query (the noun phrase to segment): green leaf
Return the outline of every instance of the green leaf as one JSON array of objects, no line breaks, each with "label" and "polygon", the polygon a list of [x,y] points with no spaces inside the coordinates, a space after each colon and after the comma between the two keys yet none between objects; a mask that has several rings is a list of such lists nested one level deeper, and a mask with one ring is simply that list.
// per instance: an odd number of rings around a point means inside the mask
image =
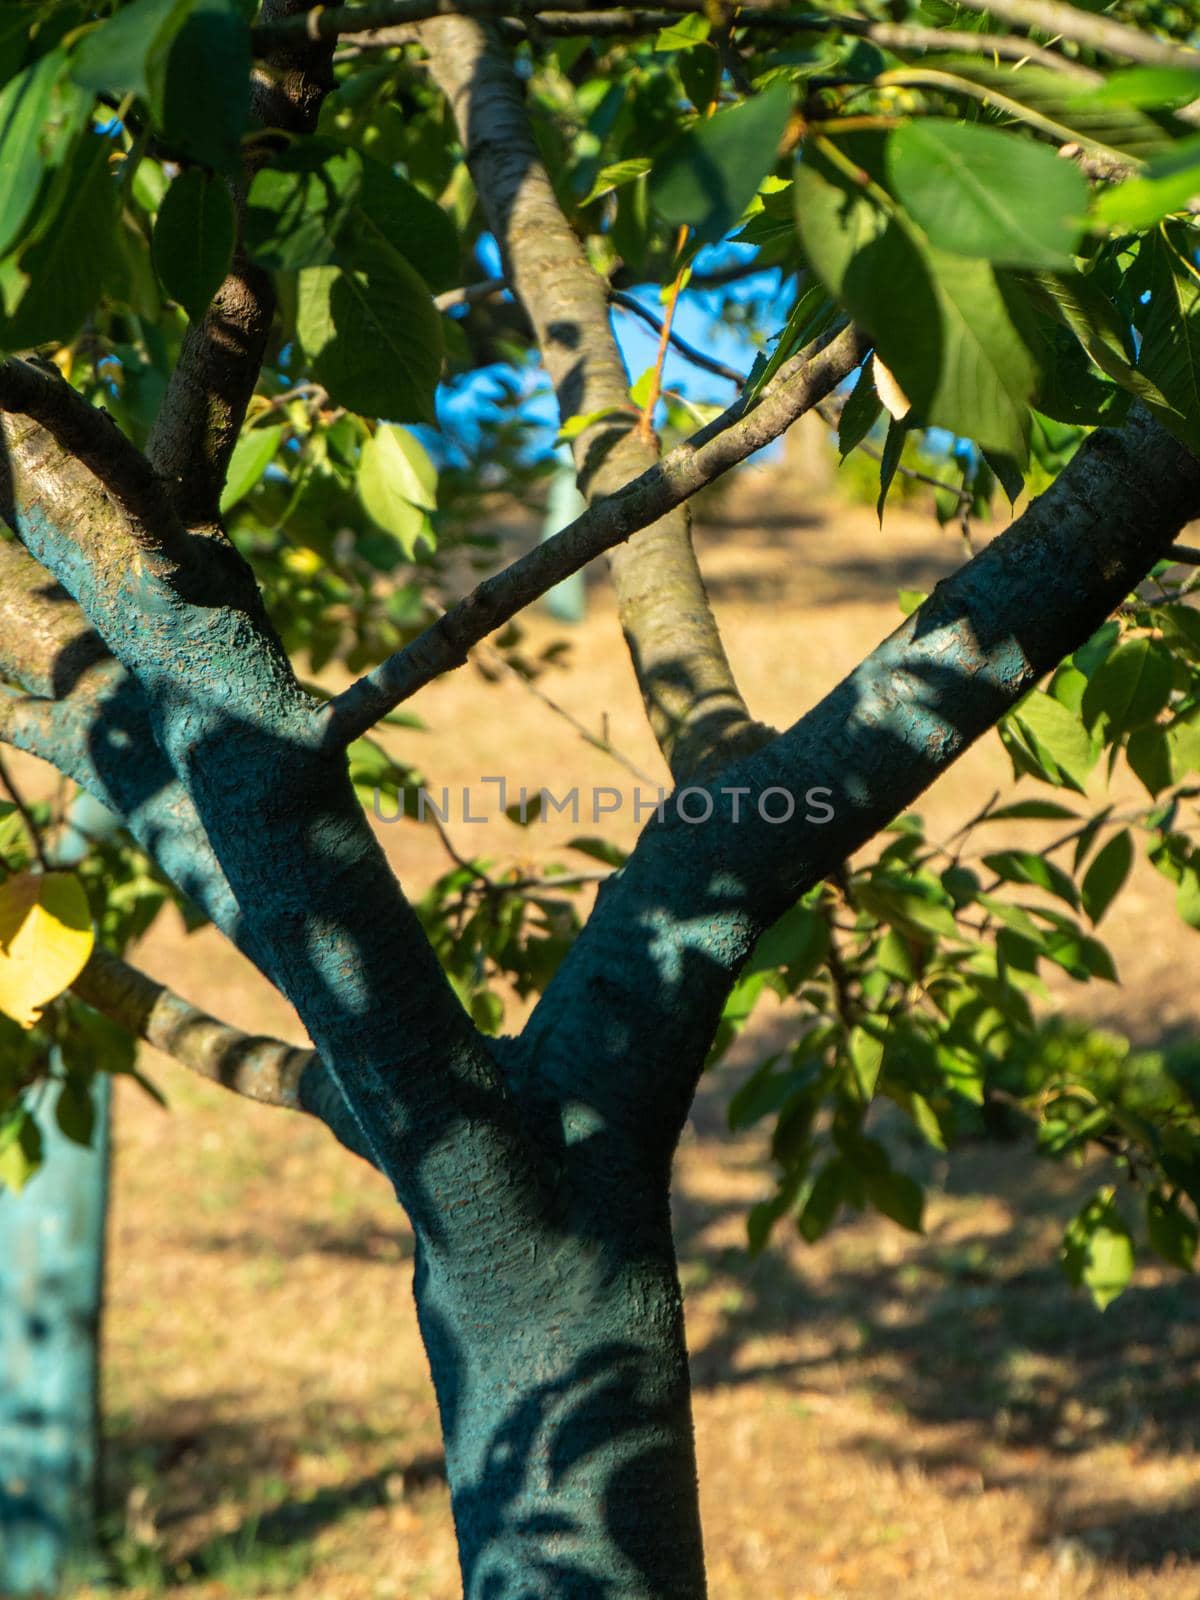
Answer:
[{"label": "green leaf", "polygon": [[434,422],[434,395],[442,364],[441,323],[423,280],[398,255],[382,270],[366,274],[329,267],[308,268],[300,273],[297,330],[301,345],[313,363],[313,374],[336,403],[361,413],[401,421]]},{"label": "green leaf", "polygon": [[939,60],[939,74],[950,73],[975,87],[976,97],[1001,107],[1040,130],[1063,140],[1072,138],[1142,160],[1170,146],[1171,136],[1162,121],[1129,104],[1105,104],[1080,93],[1079,82],[1051,69],[1025,64],[1016,72],[1009,64],[964,57]]},{"label": "green leaf", "polygon": [[1131,769],[1153,798],[1173,782],[1173,754],[1167,730],[1155,721],[1131,732],[1126,745],[1126,759]]},{"label": "green leaf", "polygon": [[1027,800],[990,810],[984,820],[988,821],[1007,820],[1077,820],[1078,814],[1071,809],[1058,803],[1040,800]]},{"label": "green leaf", "polygon": [[748,1248],[751,1256],[759,1255],[767,1243],[774,1225],[794,1203],[802,1180],[802,1175],[798,1173],[783,1180],[775,1194],[751,1207],[747,1217]]},{"label": "green leaf", "polygon": [[75,53],[71,76],[78,85],[95,93],[117,94],[131,92],[148,99],[150,92],[150,64],[165,54],[191,8],[194,0],[134,0],[84,36]]},{"label": "green leaf", "polygon": [[250,44],[247,18],[240,0],[136,0],[85,36],[76,53],[72,76],[79,85],[96,93],[135,93],[149,102],[154,119],[169,147],[209,166],[230,169],[236,165],[249,113]]},{"label": "green leaf", "polygon": [[760,393],[771,381],[786,362],[805,345],[827,329],[837,316],[837,309],[820,284],[814,283],[804,289],[793,307],[769,357],[756,362],[746,393],[752,397]]},{"label": "green leaf", "polygon": [[884,1044],[882,1039],[862,1026],[856,1025],[850,1031],[847,1042],[847,1051],[859,1096],[865,1103],[873,1098],[883,1060]]},{"label": "green leaf", "polygon": [[868,1197],[876,1209],[906,1229],[918,1234],[923,1232],[923,1218],[925,1195],[922,1186],[906,1174],[889,1169],[881,1172],[868,1172],[863,1176]]},{"label": "green leaf", "polygon": [[1195,779],[1200,772],[1200,707],[1193,707],[1174,719],[1163,732],[1167,743],[1171,771],[1177,781],[1184,782]]},{"label": "green leaf", "polygon": [[1045,857],[1030,851],[1008,850],[983,856],[983,864],[1000,878],[1009,882],[1030,884],[1056,896],[1074,908],[1079,905],[1079,896],[1074,883],[1067,873]]},{"label": "green leaf", "polygon": [[828,949],[828,928],[824,917],[815,909],[800,903],[788,910],[759,940],[744,970],[747,974],[785,968],[789,985],[793,988],[812,974],[824,959]]},{"label": "green leaf", "polygon": [[1197,1225],[1183,1210],[1177,1197],[1152,1190],[1146,1194],[1146,1218],[1149,1241],[1156,1253],[1169,1264],[1187,1271],[1193,1269],[1198,1239]]},{"label": "green leaf", "polygon": [[1191,247],[1186,235],[1175,244],[1175,229],[1166,233],[1158,232],[1142,241],[1141,256],[1149,265],[1150,310],[1145,323],[1139,367],[1156,385],[1172,409],[1156,413],[1167,427],[1191,449],[1200,450],[1200,280],[1179,253]]},{"label": "green leaf", "polygon": [[79,141],[71,160],[61,173],[62,202],[54,209],[48,207],[49,224],[22,253],[19,267],[29,282],[2,334],[8,348],[21,349],[49,341],[69,342],[100,297],[108,281],[123,267],[117,246],[115,190],[108,169],[109,141],[92,133]]},{"label": "green leaf", "polygon": [[647,174],[651,169],[653,163],[650,157],[632,157],[601,168],[585,198],[580,203],[580,207],[585,207],[607,194]]},{"label": "green leaf", "polygon": [[65,55],[59,50],[45,55],[9,81],[0,92],[0,172],[4,173],[0,193],[0,256],[14,246],[36,199],[51,128],[55,87],[64,73]]},{"label": "green leaf", "polygon": [[1051,782],[1063,782],[1082,793],[1087,777],[1099,756],[1099,748],[1092,740],[1080,717],[1072,713],[1051,696],[1039,690],[1025,697],[1013,714],[1013,719],[1026,735],[1033,751]]},{"label": "green leaf", "polygon": [[1029,410],[1037,375],[1033,357],[1015,324],[993,268],[987,262],[939,250],[901,216],[890,216],[876,199],[865,196],[820,152],[806,152],[794,179],[797,225],[808,260],[830,291],[867,332],[913,405],[913,421],[945,427],[1023,464],[1028,456]]},{"label": "green leaf", "polygon": [[1191,927],[1200,929],[1200,876],[1195,867],[1189,864],[1183,867],[1179,877],[1176,895],[1176,910],[1181,919]]},{"label": "green leaf", "polygon": [[[1040,350],[1041,377],[1035,399],[1036,409],[1049,419],[1074,426],[1120,425],[1127,414],[1131,400],[1128,390],[1099,375],[1077,336],[1066,326],[1059,325],[1045,330],[1047,335]],[[1048,460],[1044,463],[1053,475],[1061,468],[1061,461]],[[1036,448],[1039,436],[1036,431],[1032,438]]]},{"label": "green leaf", "polygon": [[1097,1306],[1102,1310],[1124,1291],[1131,1279],[1134,1266],[1133,1242],[1127,1227],[1117,1208],[1113,1190],[1103,1189],[1069,1224],[1064,1235],[1062,1258],[1064,1269],[1070,1281],[1088,1288]]},{"label": "green leaf", "polygon": [[1137,107],[1176,107],[1186,105],[1200,97],[1200,71],[1193,67],[1171,66],[1137,66],[1110,72],[1103,83],[1080,90],[1077,100],[1095,105],[1129,105]]},{"label": "green leaf", "polygon": [[655,51],[686,50],[708,39],[712,24],[706,16],[699,14],[684,14],[661,29],[656,36],[654,46]]},{"label": "green leaf", "polygon": [[1049,924],[1049,929],[1042,937],[1039,948],[1041,954],[1061,967],[1076,981],[1088,983],[1093,977],[1112,982],[1117,982],[1116,970],[1110,953],[1102,943],[1085,935],[1071,919],[1059,916],[1041,907],[1030,907],[1036,916]]},{"label": "green leaf", "polygon": [[909,1110],[916,1125],[928,1143],[937,1150],[945,1152],[948,1147],[941,1123],[929,1102],[921,1094],[913,1092],[909,1096]]},{"label": "green leaf", "polygon": [[232,259],[236,222],[233,201],[225,181],[195,168],[179,173],[166,192],[155,223],[152,245],[154,264],[165,293],[180,303],[193,321],[201,318],[224,279]]},{"label": "green leaf", "polygon": [[764,1059],[731,1097],[727,1113],[728,1127],[734,1132],[752,1126],[763,1117],[780,1109],[792,1094],[795,1074],[790,1071],[775,1073],[775,1065],[781,1058],[777,1053]]},{"label": "green leaf", "polygon": [[943,249],[986,259],[1001,265],[1035,267],[1069,266],[1081,232],[1088,199],[1086,180],[1073,164],[1060,159],[1044,144],[987,126],[932,119],[912,121],[893,132],[887,143],[888,170],[894,192],[933,243]]},{"label": "green leaf", "polygon": [[256,174],[249,192],[245,222],[246,248],[264,266],[289,270],[332,264],[371,271],[399,256],[417,270],[434,291],[449,287],[458,280],[460,251],[457,233],[447,213],[412,184],[383,165],[328,139],[314,137],[297,141]]},{"label": "green leaf", "polygon": [[239,0],[194,0],[164,55],[148,57],[147,66],[151,105],[167,145],[213,168],[232,169],[239,163],[241,138],[249,119],[251,54],[248,23]]},{"label": "green leaf", "polygon": [[1149,228],[1169,214],[1186,210],[1191,200],[1200,195],[1200,135],[1181,141],[1172,149],[1155,158],[1139,175],[1108,189],[1096,198],[1092,214],[1102,223],[1125,230]]},{"label": "green leaf", "polygon": [[698,42],[676,56],[676,67],[685,92],[697,111],[704,113],[718,100],[723,67],[720,53],[712,44]]},{"label": "green leaf", "polygon": [[585,413],[580,413],[567,418],[563,423],[557,436],[557,442],[570,442],[599,422],[614,416],[622,417],[631,422],[636,418],[636,410],[633,406],[610,405]]},{"label": "green leaf", "polygon": [[95,1125],[95,1107],[89,1084],[85,1081],[73,1076],[67,1078],[61,1085],[55,1107],[56,1121],[64,1136],[73,1142],[86,1147],[90,1145]]},{"label": "green leaf", "polygon": [[43,1146],[41,1133],[35,1120],[23,1107],[0,1127],[0,1185],[15,1193],[20,1192],[42,1164]]},{"label": "green leaf", "polygon": [[908,429],[906,422],[900,422],[890,418],[880,458],[880,485],[876,503],[877,515],[882,526],[886,500],[902,457],[905,439]]},{"label": "green leaf", "polygon": [[864,362],[854,386],[843,407],[839,420],[838,448],[842,462],[866,438],[881,414],[882,406],[875,388],[871,362]]},{"label": "green leaf", "polygon": [[249,430],[241,435],[233,450],[220,500],[220,511],[222,516],[248,494],[260,480],[274,456],[287,427],[283,423]]},{"label": "green leaf", "polygon": [[1040,273],[1032,282],[1041,294],[1043,307],[1073,334],[1096,367],[1124,389],[1145,401],[1152,408],[1171,409],[1164,395],[1147,374],[1134,365],[1131,330],[1118,309],[1093,279],[1077,272]]},{"label": "green leaf", "polygon": [[1167,703],[1173,684],[1173,665],[1170,653],[1154,640],[1139,638],[1120,645],[1105,660],[1090,679],[1082,700],[1082,713],[1089,726],[1101,725],[1106,740],[1115,740],[1128,731],[1152,721]]},{"label": "green leaf", "polygon": [[1126,828],[1114,835],[1097,854],[1090,865],[1081,885],[1081,896],[1083,908],[1093,925],[1098,924],[1125,882],[1133,863],[1133,846],[1131,832]]},{"label": "green leaf", "polygon": [[699,242],[716,242],[734,227],[772,166],[791,112],[791,90],[789,84],[778,81],[752,97],[700,120],[670,143],[656,160],[649,179],[649,196],[652,206],[666,222],[691,228]]},{"label": "green leaf", "polygon": [[250,256],[262,266],[285,271],[330,264],[336,259],[338,238],[346,225],[348,211],[357,204],[361,189],[362,159],[358,153],[325,140],[303,139],[290,146],[255,174],[248,193],[244,221],[244,245]]},{"label": "green leaf", "polygon": [[900,931],[920,939],[954,937],[959,933],[950,897],[938,882],[915,875],[907,876],[874,870],[869,876],[855,882],[855,896],[861,907]]},{"label": "green leaf", "polygon": [[436,507],[436,469],[421,443],[406,430],[382,424],[362,447],[357,485],[360,500],[374,522],[397,540],[407,560],[413,559],[418,538],[431,536],[428,512]]},{"label": "green leaf", "polygon": [[832,1223],[842,1200],[845,1178],[845,1164],[841,1158],[835,1157],[826,1163],[818,1175],[797,1218],[797,1226],[802,1238],[811,1243],[822,1237]]},{"label": "green leaf", "polygon": [[339,237],[339,257],[345,264],[371,271],[393,251],[407,260],[435,293],[455,286],[460,282],[461,250],[457,232],[448,214],[415,186],[379,162],[364,157],[358,201],[347,213],[345,230]]},{"label": "green leaf", "polygon": [[610,841],[596,837],[581,836],[569,841],[567,847],[609,866],[616,868],[621,867],[628,858],[628,854]]},{"label": "green leaf", "polygon": [[472,996],[470,1004],[470,1012],[472,1019],[484,1034],[493,1036],[500,1033],[504,1019],[504,1003],[500,996],[489,990],[483,990]]}]

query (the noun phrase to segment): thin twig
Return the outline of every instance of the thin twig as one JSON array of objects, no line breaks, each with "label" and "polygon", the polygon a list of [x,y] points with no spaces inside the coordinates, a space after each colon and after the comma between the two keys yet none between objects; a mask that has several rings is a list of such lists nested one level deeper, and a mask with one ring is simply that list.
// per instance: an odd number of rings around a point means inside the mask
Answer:
[{"label": "thin twig", "polygon": [[[403,27],[439,16],[470,16],[496,19],[519,37],[592,35],[599,38],[656,32],[679,15],[701,10],[692,0],[661,0],[647,9],[604,0],[557,0],[550,5],[522,0],[374,0],[364,4],[318,7],[306,13],[257,25],[252,35],[256,52],[283,40],[359,37],[367,47],[391,47],[411,42]],[[797,14],[789,5],[741,5],[728,18],[730,30],[766,30],[787,33],[841,33],[865,38],[895,51],[954,50],[1037,64],[1086,80],[1098,81],[1097,73],[1050,50],[1020,37],[896,24],[839,15]],[[1136,32],[1110,23],[1107,37],[1123,47],[1104,46],[1109,53],[1136,59],[1163,59],[1154,48],[1171,49],[1148,37],[1142,47],[1151,55],[1136,55],[1125,36]],[[990,10],[1021,26],[1034,25],[1011,8],[1053,4],[1055,0],[1005,0]],[[1075,38],[1079,36],[1069,28],[1054,25],[1040,31]],[[963,0],[977,10],[988,9],[987,0]]]},{"label": "thin twig", "polygon": [[619,750],[605,737],[597,736],[580,720],[546,693],[531,679],[517,669],[502,653],[482,643],[477,649],[477,654],[483,655],[510,674],[533,696],[572,727],[585,742],[607,755],[640,781],[653,786],[656,781]]},{"label": "thin twig", "polygon": [[52,869],[45,848],[41,832],[24,797],[12,777],[4,756],[0,756],[0,783],[9,795],[19,815],[29,839],[34,854],[43,872],[49,873]]},{"label": "thin twig", "polygon": [[1109,56],[1155,65],[1180,66],[1195,69],[1200,63],[1200,52],[1158,38],[1149,32],[1123,24],[1111,18],[1082,10],[1064,0],[959,0],[968,10],[987,13],[1012,26],[1068,39]]},{"label": "thin twig", "polygon": [[[636,427],[647,440],[655,438],[654,415],[661,393],[663,368],[671,336],[672,326],[687,267],[679,266],[667,293],[664,317],[660,326],[658,346],[651,374],[649,390]],[[675,258],[677,262],[683,251],[690,231],[686,224],[678,229],[675,248]]]},{"label": "thin twig", "polygon": [[[742,387],[747,381],[746,376],[734,368],[708,355],[685,340],[673,328],[667,329],[667,336],[671,345],[681,354],[699,368]],[[662,338],[666,323],[646,307],[634,295],[618,289],[611,289],[610,300],[622,309],[637,316]]]},{"label": "thin twig", "polygon": [[410,643],[315,712],[314,736],[325,747],[341,748],[366,731],[385,714],[442,673],[462,665],[472,647],[564,579],[692,497],[700,489],[783,433],[798,417],[829,395],[861,361],[869,344],[863,334],[849,327],[820,349],[810,347],[785,364],[772,384],[755,397],[740,395],[725,412],[621,488],[597,501],[565,528],[480,585]]},{"label": "thin twig", "polygon": [[429,814],[443,847],[456,865],[471,874],[489,892],[495,888],[495,884],[488,874],[460,853],[435,808],[431,804]]},{"label": "thin twig", "polygon": [[[968,491],[946,482],[920,470],[901,463],[894,470],[901,476],[939,490],[954,494],[960,504],[970,505],[972,497]],[[840,423],[840,411],[834,411],[832,407],[822,404],[815,408],[819,416],[836,431]],[[883,453],[864,439],[856,447],[873,460],[882,463]]]},{"label": "thin twig", "polygon": [[444,312],[462,305],[471,305],[487,299],[508,289],[509,285],[505,277],[494,277],[477,283],[450,290],[438,295],[434,299],[434,305],[439,312]]}]

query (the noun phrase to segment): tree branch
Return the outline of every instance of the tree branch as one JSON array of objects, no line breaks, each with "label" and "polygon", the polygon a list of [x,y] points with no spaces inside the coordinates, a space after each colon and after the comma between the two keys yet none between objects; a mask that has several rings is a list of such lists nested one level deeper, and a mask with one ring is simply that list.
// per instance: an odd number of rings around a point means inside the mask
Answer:
[{"label": "tree branch", "polygon": [[[270,273],[252,263],[238,246],[229,273],[203,318],[189,327],[146,449],[150,462],[169,486],[179,513],[190,528],[213,528],[218,524],[220,498],[230,458],[259,375],[275,307],[275,294]],[[265,28],[292,20],[300,26],[272,39],[252,80],[252,109],[263,125],[294,135],[314,131],[321,103],[332,84],[332,45],[310,41],[304,28],[315,0],[263,0],[261,14]],[[245,176],[246,183],[269,152],[265,142],[257,140]]]},{"label": "tree branch", "polygon": [[308,1112],[327,1124],[338,1140],[354,1153],[370,1161],[369,1149],[317,1053],[265,1036],[251,1036],[208,1015],[165,986],[102,947],[97,947],[71,990],[80,999],[134,1037],[146,1041],[202,1077],[257,1103]]},{"label": "tree branch", "polygon": [[36,695],[51,699],[67,695],[94,666],[109,657],[105,646],[69,596],[14,540],[0,538],[0,676]]},{"label": "tree branch", "polygon": [[[118,815],[148,853],[253,960],[256,952],[243,935],[236,903],[191,804],[158,750],[140,693],[68,596],[18,543],[0,539],[0,670],[32,692],[28,696],[0,695],[0,740],[51,762]],[[74,988],[79,997],[136,1036],[143,1038],[200,1073],[264,1103],[301,1107],[326,1123],[344,1145],[369,1159],[364,1142],[335,1083],[315,1054],[249,1036],[216,1022],[103,950],[97,950]]]},{"label": "tree branch", "polygon": [[[606,282],[592,268],[561,209],[535,143],[520,85],[506,51],[484,26],[458,17],[426,22],[421,31],[433,74],[451,104],[475,183],[506,262],[508,278],[532,322],[544,364],[554,386],[562,419],[628,405],[628,381],[610,325]],[[673,772],[685,773],[760,740],[763,732],[749,716],[728,663],[692,549],[689,518],[680,500],[658,525],[611,559],[619,611],[652,727]],[[612,493],[630,477],[649,468],[658,454],[656,440],[600,422],[584,429],[572,444],[581,488],[592,503]]]},{"label": "tree branch", "polygon": [[[363,1133],[375,1164],[390,1177],[430,1250],[458,1237],[466,1250],[500,1250],[545,1210],[546,1161],[517,1112],[510,1085],[459,1002],[364,817],[341,752],[323,753],[316,738],[315,704],[298,683],[256,588],[238,565],[206,588],[147,558],[127,560],[130,537],[121,515],[82,464],[66,456],[37,424],[0,416],[9,448],[11,518],[24,545],[77,601],[125,673],[99,674],[98,701],[22,702],[5,737],[26,737],[34,720],[56,765],[66,763],[59,746],[124,792],[115,808],[131,824],[180,843],[184,860],[171,860],[158,839],[151,845],[167,873],[187,892],[202,855],[184,835],[194,813],[220,870],[202,889],[230,897],[222,909],[234,936],[292,1004]],[[191,536],[220,562],[241,562],[228,541]],[[452,1187],[476,1194],[476,1205],[449,1210],[440,1198]],[[137,756],[132,757],[126,731],[133,726]],[[117,737],[101,746],[97,727]]]},{"label": "tree branch", "polygon": [[[656,32],[680,15],[704,10],[692,0],[667,0],[643,9],[615,3],[610,5],[594,0],[559,0],[554,4],[531,3],[527,0],[379,0],[375,3],[325,8],[303,19],[295,18],[281,24],[260,24],[253,32],[256,48],[266,48],[285,38],[295,38],[304,27],[309,38],[363,37],[365,43],[387,47],[412,41],[412,34],[391,32],[441,16],[489,18],[520,27],[524,36],[607,38]],[[741,5],[730,17],[732,27],[792,33],[843,33],[858,36],[897,51],[955,50],[1032,62],[1089,81],[1099,81],[1099,75],[1061,55],[1018,37],[895,24],[839,15],[798,14],[787,5]]]},{"label": "tree branch", "polygon": [[[343,36],[358,35],[439,18],[535,18],[544,13],[567,15],[628,11],[628,7],[589,0],[558,0],[552,7],[523,0],[367,0],[364,4],[318,7],[307,16],[258,22],[251,34],[255,50],[268,49],[283,41],[299,39],[332,40]],[[697,11],[694,0],[660,0],[657,11],[671,15]]]},{"label": "tree branch", "polygon": [[[69,595],[20,544],[0,538],[0,672],[31,693],[0,696],[0,739],[53,765],[119,817],[148,856],[269,976],[265,955],[245,929],[232,892],[192,804],[157,745],[145,696],[128,672],[116,662]],[[39,425],[5,419],[1,428],[8,493],[4,516],[16,530],[24,520],[52,533],[56,517],[68,526],[67,551],[74,536],[85,550],[108,551],[117,572],[137,568],[122,510],[83,465]]]},{"label": "tree branch", "polygon": [[[38,425],[70,456],[83,465],[100,483],[125,514],[127,528],[138,547],[156,552],[185,565],[192,556],[183,527],[149,462],[104,411],[93,406],[56,372],[26,359],[12,358],[0,364],[0,412],[26,416]],[[7,518],[13,489],[0,469],[0,513]]]},{"label": "tree branch", "polygon": [[968,10],[987,13],[1012,26],[1039,31],[1048,36],[1066,38],[1109,56],[1155,65],[1180,66],[1195,70],[1200,64],[1200,52],[1160,39],[1149,33],[1102,15],[1082,10],[1064,0],[959,0]]},{"label": "tree branch", "polygon": [[[632,1140],[631,1161],[669,1162],[728,991],[759,937],[798,897],[876,835],[1065,655],[1084,642],[1168,550],[1179,529],[1200,511],[1200,462],[1145,414],[1136,410],[1123,430],[1093,433],[1052,486],[982,552],[947,580],[829,695],[770,745],[725,770],[718,781],[684,791],[646,828],[630,858],[601,894],[591,918],[541,999],[521,1038],[529,1070],[545,1076],[547,1095],[567,1098],[598,1129],[593,1158],[609,1163]],[[637,1048],[630,1048],[628,1019],[638,1018]]]},{"label": "tree branch", "polygon": [[605,498],[597,500],[564,529],[479,586],[412,642],[336,697],[321,706],[316,713],[327,748],[342,748],[374,725],[382,716],[441,674],[463,664],[470,648],[571,574],[659,518],[775,438],[837,387],[862,360],[870,344],[858,331],[849,328],[818,353],[803,352],[788,362],[757,400],[741,396],[716,420]]}]

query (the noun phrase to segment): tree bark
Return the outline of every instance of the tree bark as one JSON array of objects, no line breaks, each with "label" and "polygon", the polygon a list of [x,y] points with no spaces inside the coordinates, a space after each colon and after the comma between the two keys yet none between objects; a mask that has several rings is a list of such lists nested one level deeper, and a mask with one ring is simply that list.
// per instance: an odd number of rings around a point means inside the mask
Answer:
[{"label": "tree bark", "polygon": [[637,1225],[622,1216],[617,1236],[584,1223],[513,1241],[514,1262],[501,1272],[489,1252],[466,1261],[419,1247],[415,1298],[441,1412],[465,1600],[702,1600],[706,1592],[683,1315],[664,1188]]},{"label": "tree bark", "polygon": [[90,1149],[67,1140],[46,1108],[39,1116],[46,1165],[22,1194],[0,1193],[0,1594],[13,1597],[56,1595],[69,1576],[83,1578],[96,1557],[95,1520],[99,1452],[98,1337],[102,1297],[108,1162],[108,1111],[111,1080],[101,1072],[95,1082],[96,1132]]}]

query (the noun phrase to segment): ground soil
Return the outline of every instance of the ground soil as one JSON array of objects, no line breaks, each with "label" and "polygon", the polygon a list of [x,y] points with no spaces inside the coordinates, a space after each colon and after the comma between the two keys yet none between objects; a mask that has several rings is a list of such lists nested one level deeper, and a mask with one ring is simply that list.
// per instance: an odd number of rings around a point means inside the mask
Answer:
[{"label": "ground soil", "polygon": [[[779,1012],[765,1014],[703,1093],[679,1158],[676,1201],[694,1376],[704,1517],[713,1600],[1012,1600],[1194,1600],[1200,1593],[1200,1292],[1151,1266],[1103,1317],[1059,1278],[1055,1236],[1095,1175],[1036,1164],[1021,1146],[977,1146],[937,1166],[912,1149],[934,1189],[924,1237],[875,1218],[846,1221],[814,1248],[785,1229],[757,1264],[745,1255],[745,1207],[769,1188],[762,1140],[725,1132],[724,1106],[737,1071],[796,1026]],[[198,1600],[251,1594],[301,1600],[451,1600],[460,1593],[434,1403],[411,1304],[411,1238],[382,1181],[303,1119],[255,1108],[195,1080],[147,1049],[143,1065],[171,1102],[166,1113],[129,1082],[119,1085],[105,1368],[109,1529],[128,1591]],[[757,715],[792,721],[898,621],[897,588],[927,590],[962,559],[959,539],[916,512],[894,513],[881,534],[869,509],[812,505],[780,473],[761,468],[708,508],[699,546],[732,661]],[[430,731],[387,735],[439,787],[505,774],[513,785],[623,789],[624,809],[595,828],[560,818],[523,830],[506,820],[449,826],[460,850],[504,860],[573,860],[563,842],[580,831],[632,837],[632,776],[509,676],[488,686],[470,667],[430,687],[416,704]],[[1123,987],[1056,990],[1056,1004],[1119,1024],[1144,1043],[1197,1028],[1200,939],[1171,920],[1169,886],[1140,869],[1108,925]],[[597,580],[582,627],[531,620],[529,649],[568,636],[569,663],[543,677],[542,689],[659,783],[663,771],[645,727],[607,589]],[[140,952],[144,964],[231,1022],[299,1037],[286,1007],[213,932],[189,936],[165,918]],[[947,834],[1011,775],[994,737],[969,754],[921,804],[932,831]],[[403,881],[418,890],[447,865],[431,830],[398,823],[380,830]]]}]

